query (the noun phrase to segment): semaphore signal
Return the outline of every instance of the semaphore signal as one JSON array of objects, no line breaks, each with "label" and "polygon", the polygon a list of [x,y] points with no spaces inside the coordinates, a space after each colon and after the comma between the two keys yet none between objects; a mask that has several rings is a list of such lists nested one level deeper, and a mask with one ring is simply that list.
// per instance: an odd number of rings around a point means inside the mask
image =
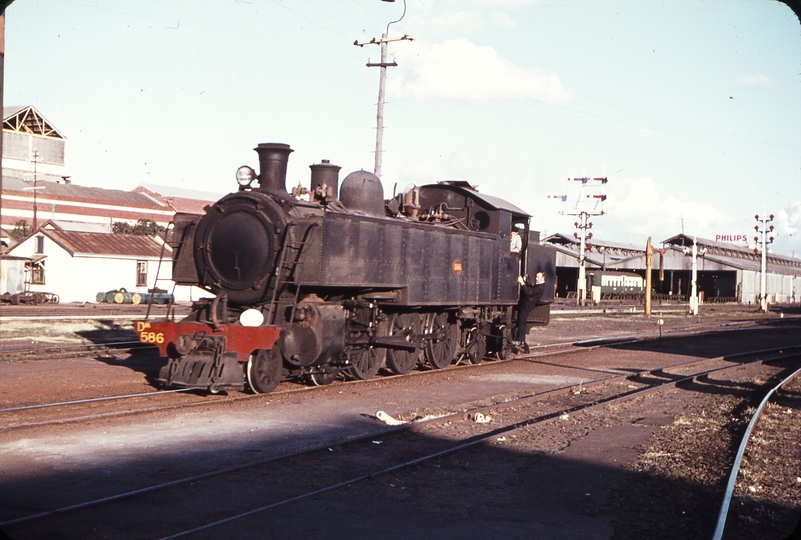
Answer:
[{"label": "semaphore signal", "polygon": [[[574,238],[579,241],[579,273],[577,285],[577,303],[584,306],[586,302],[586,284],[585,249],[591,249],[592,245],[589,241],[592,237],[592,233],[587,231],[593,227],[592,222],[588,221],[591,216],[600,216],[605,214],[603,204],[607,198],[606,194],[586,194],[585,190],[591,182],[596,182],[602,186],[608,182],[608,178],[604,177],[578,177],[567,180],[581,182],[580,194],[573,210],[568,211],[562,210],[560,214],[580,217],[579,221],[573,222],[578,231],[574,233]],[[567,200],[567,195],[560,196],[549,196],[549,198],[560,198],[564,204]],[[594,201],[596,206],[592,209],[586,208],[588,201]]]}]

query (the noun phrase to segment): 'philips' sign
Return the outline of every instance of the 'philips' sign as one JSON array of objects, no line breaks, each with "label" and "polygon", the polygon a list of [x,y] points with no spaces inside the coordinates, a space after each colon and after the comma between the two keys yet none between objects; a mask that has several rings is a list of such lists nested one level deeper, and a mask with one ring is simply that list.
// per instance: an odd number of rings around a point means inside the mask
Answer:
[{"label": "'philips' sign", "polygon": [[725,234],[719,234],[715,236],[715,241],[720,242],[739,243],[743,243],[747,244],[749,238],[745,235],[739,234],[735,235]]}]

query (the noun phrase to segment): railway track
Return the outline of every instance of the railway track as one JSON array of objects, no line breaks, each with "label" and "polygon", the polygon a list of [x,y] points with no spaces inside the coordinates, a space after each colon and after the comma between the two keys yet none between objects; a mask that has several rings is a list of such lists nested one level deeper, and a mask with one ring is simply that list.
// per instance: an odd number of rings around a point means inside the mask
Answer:
[{"label": "railway track", "polygon": [[[738,449],[727,484],[713,537],[713,540],[721,540],[725,531],[727,522],[727,518],[734,491],[736,479],[737,479],[745,450],[755,426],[764,407],[773,395],[781,388],[797,377],[801,374],[801,368],[798,368],[780,381],[769,390],[756,409],[749,423]],[[801,520],[796,530],[797,532],[801,526]]]},{"label": "railway track", "polygon": [[[112,351],[121,352],[149,349],[155,350],[155,346],[131,340],[115,341],[99,343],[62,345],[47,345],[39,344],[22,347],[11,347],[0,350],[0,362],[49,360],[57,358],[66,358],[101,354]],[[801,316],[789,316],[778,319],[745,319],[736,321],[692,322],[662,330],[659,324],[659,315],[654,315],[654,329],[626,335],[598,338],[601,341],[637,339],[649,339],[663,335],[668,337],[689,335],[723,329],[752,328],[799,324]],[[575,343],[592,342],[593,339],[580,340],[546,344],[532,347],[537,350],[571,345]],[[94,320],[90,317],[82,317],[81,320]],[[30,317],[22,317],[21,320],[30,320]],[[43,320],[52,320],[52,318],[42,317]]]},{"label": "railway track", "polygon": [[106,354],[113,352],[119,353],[150,349],[155,350],[155,346],[134,341],[117,341],[105,343],[70,345],[21,347],[0,350],[0,362],[13,362],[47,360],[74,358]]},{"label": "railway track", "polygon": [[[483,444],[494,444],[523,430],[535,429],[539,426],[641,397],[647,394],[740,368],[748,364],[797,361],[800,352],[784,348],[776,351],[750,351],[722,358],[701,359],[639,372],[587,381],[578,388],[571,385],[478,407],[400,423],[390,427],[379,426],[369,433],[345,440],[330,440],[321,445],[291,453],[235,465],[130,491],[5,521],[0,526],[12,535],[18,530],[37,538],[37,532],[55,527],[74,527],[76,523],[96,523],[103,512],[119,513],[121,504],[128,508],[125,515],[140,516],[138,525],[139,537],[156,538],[177,538],[201,535],[226,536],[227,527],[267,511],[314,498],[322,494],[405,469]],[[179,525],[159,508],[159,501],[214,500],[215,494],[231,493],[235,486],[236,496],[225,505],[215,505],[215,519],[207,518],[208,508],[203,505],[184,507]],[[549,404],[549,399],[565,398]]]},{"label": "railway track", "polygon": [[[215,395],[209,395],[202,391],[187,389],[89,397],[67,401],[38,403],[22,406],[0,409],[0,432],[18,429],[88,421],[94,419],[128,416],[252,400],[263,400],[289,394],[314,392],[316,387],[284,382],[277,390],[267,395],[256,395],[239,393]],[[596,348],[652,340],[660,336],[652,332],[642,332],[626,335],[558,342],[531,347],[531,353],[517,355],[501,362],[516,362],[536,360],[564,354],[585,353]],[[68,358],[154,349],[154,346],[133,342],[115,342],[82,346],[21,349],[0,353],[0,362],[5,354],[20,360],[35,358]],[[676,330],[664,336],[671,338],[688,337],[712,332],[717,333],[754,328],[766,328],[771,326],[762,321],[739,321],[722,328],[718,326],[702,328],[694,327],[690,330]],[[497,365],[498,361],[489,361],[476,366],[467,362],[452,366],[445,370],[416,370],[403,377],[442,377],[455,370],[480,370],[484,367]],[[363,381],[348,381],[347,385],[358,385],[371,384],[371,380]],[[125,401],[125,407],[121,409],[115,403]]]}]

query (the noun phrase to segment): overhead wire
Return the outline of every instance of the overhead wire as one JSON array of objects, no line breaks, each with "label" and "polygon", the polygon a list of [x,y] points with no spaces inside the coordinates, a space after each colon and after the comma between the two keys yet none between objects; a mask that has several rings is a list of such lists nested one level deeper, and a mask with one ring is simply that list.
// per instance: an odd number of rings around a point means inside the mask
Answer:
[{"label": "overhead wire", "polygon": [[347,41],[349,38],[306,16],[292,9],[283,2],[277,1],[273,1],[272,3],[279,6],[293,14],[298,17],[309,22],[314,25],[335,35],[340,37],[344,40]]},{"label": "overhead wire", "polygon": [[331,20],[336,22],[344,27],[348,28],[356,33],[360,31],[350,23],[345,21],[343,21],[332,15],[328,11],[324,10],[314,3],[309,0],[303,0],[307,5],[323,14]]},{"label": "overhead wire", "polygon": [[387,22],[385,17],[380,17],[373,12],[362,5],[362,3],[357,0],[352,0],[354,4],[383,24]]},{"label": "overhead wire", "polygon": [[[167,25],[176,25],[180,28],[191,28],[220,35],[224,35],[270,43],[283,46],[315,51],[320,51],[340,56],[355,57],[358,52],[346,47],[339,48],[312,42],[307,39],[276,38],[267,32],[257,32],[246,30],[242,27],[232,28],[215,24],[204,23],[194,20],[163,15],[144,10],[106,4],[101,4],[87,0],[64,0],[66,3],[108,12],[135,17],[139,19],[154,21]],[[352,38],[344,35],[293,10],[279,2],[274,2],[299,18],[308,21],[336,36],[342,38],[344,44],[352,42]]]}]

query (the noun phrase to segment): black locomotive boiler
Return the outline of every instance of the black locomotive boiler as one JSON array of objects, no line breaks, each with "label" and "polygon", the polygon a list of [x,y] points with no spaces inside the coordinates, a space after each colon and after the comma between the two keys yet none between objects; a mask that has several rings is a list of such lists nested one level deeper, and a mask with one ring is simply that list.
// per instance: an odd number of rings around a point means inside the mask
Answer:
[{"label": "black locomotive boiler", "polygon": [[[269,392],[283,379],[304,377],[316,384],[328,384],[342,371],[349,378],[368,379],[384,368],[401,375],[420,365],[443,368],[460,358],[476,363],[488,356],[505,357],[509,350],[509,333],[516,320],[520,275],[542,271],[547,279],[541,305],[529,314],[529,325],[548,325],[555,272],[555,250],[538,244],[538,233],[529,232],[529,215],[509,202],[477,192],[465,181],[448,181],[414,188],[385,201],[379,177],[363,170],[349,174],[339,187],[339,167],[324,161],[311,167],[311,187],[286,190],[286,170],[291,147],[283,143],[258,144],[260,174],[245,165],[237,171],[238,189],[205,209],[205,215],[176,214],[168,240],[173,250],[172,278],[177,284],[198,285],[216,296],[194,303],[191,314],[182,320],[143,321],[137,324],[141,341],[157,344],[168,362],[159,375],[166,387],[198,387],[216,391],[227,388]],[[522,235],[521,250],[510,248],[511,231],[517,227]]]}]

